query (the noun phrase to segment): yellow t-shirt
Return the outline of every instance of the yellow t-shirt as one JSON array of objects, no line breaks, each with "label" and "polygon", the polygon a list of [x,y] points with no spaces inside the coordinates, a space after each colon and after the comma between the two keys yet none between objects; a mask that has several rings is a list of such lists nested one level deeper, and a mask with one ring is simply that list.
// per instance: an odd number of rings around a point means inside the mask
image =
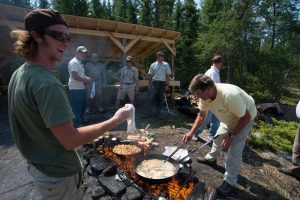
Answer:
[{"label": "yellow t-shirt", "polygon": [[203,111],[209,110],[213,112],[220,121],[222,123],[226,124],[230,129],[234,128],[238,121],[245,113],[246,109],[248,110],[251,116],[251,119],[254,119],[257,113],[255,103],[253,98],[240,88],[234,85],[222,83],[215,83],[217,90],[217,95],[214,101],[209,100],[203,101],[205,100],[199,99],[199,109]]}]

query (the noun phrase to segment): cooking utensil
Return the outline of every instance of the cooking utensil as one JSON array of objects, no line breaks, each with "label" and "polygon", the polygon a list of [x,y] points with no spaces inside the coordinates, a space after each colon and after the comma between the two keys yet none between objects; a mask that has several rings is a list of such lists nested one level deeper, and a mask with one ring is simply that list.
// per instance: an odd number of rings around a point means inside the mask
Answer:
[{"label": "cooking utensil", "polygon": [[178,147],[168,156],[164,162],[165,164],[179,149],[186,143],[183,143]]},{"label": "cooking utensil", "polygon": [[[219,137],[221,135],[217,135],[212,138],[210,138],[206,141],[208,142],[206,142],[199,147],[198,147],[188,153],[191,154],[192,154],[201,149],[209,144],[213,142],[213,140]],[[185,160],[189,155],[186,156],[182,158],[178,161],[179,163]]]},{"label": "cooking utensil", "polygon": [[168,177],[157,179],[155,179],[143,176],[144,175],[138,172],[140,171],[137,171],[137,167],[145,160],[149,160],[154,159],[162,160],[162,161],[166,159],[168,157],[163,155],[157,154],[149,154],[147,155],[142,157],[136,160],[136,161],[134,164],[134,168],[135,172],[139,178],[140,178],[145,181],[152,183],[160,183],[165,182],[170,180],[178,174],[179,167],[179,163],[171,158],[168,162],[170,162],[176,169],[176,173],[173,175]]}]

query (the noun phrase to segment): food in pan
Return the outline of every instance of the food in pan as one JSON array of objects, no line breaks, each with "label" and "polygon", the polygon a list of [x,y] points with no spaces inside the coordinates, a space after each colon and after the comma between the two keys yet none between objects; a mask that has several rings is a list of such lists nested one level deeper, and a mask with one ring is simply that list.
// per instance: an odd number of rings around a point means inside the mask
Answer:
[{"label": "food in pan", "polygon": [[176,174],[177,173],[177,169],[176,168],[172,163],[168,161],[164,162],[164,160],[154,159],[148,159],[150,160],[145,160],[140,163],[137,167],[136,172],[141,176],[151,179],[161,179],[168,178]]},{"label": "food in pan", "polygon": [[141,150],[140,148],[135,145],[131,145],[121,144],[120,145],[116,145],[113,149],[113,151],[115,154],[124,155],[132,155],[140,152]]}]

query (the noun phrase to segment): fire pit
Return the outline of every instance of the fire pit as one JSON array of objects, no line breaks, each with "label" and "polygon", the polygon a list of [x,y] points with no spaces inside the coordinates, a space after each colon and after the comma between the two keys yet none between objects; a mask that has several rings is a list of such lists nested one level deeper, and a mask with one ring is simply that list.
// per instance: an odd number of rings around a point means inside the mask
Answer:
[{"label": "fire pit", "polygon": [[85,158],[84,183],[86,187],[85,194],[85,199],[99,199],[104,197],[108,198],[111,197],[119,199],[160,199],[188,199],[192,196],[200,182],[188,162],[181,164],[176,175],[164,181],[152,181],[150,182],[137,175],[135,167],[136,162],[147,155],[149,151],[148,147],[139,146],[143,149],[141,154],[136,154],[129,156],[122,156],[115,154],[112,150],[117,143],[113,143],[107,139],[106,142],[94,144],[95,145],[85,145],[86,148],[83,157]]}]

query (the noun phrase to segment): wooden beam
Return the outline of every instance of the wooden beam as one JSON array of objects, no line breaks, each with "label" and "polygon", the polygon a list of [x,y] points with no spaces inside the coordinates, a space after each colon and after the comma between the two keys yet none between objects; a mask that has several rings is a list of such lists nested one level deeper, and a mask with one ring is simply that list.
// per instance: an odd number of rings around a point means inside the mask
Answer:
[{"label": "wooden beam", "polygon": [[134,45],[135,44],[141,39],[141,36],[136,37],[133,41],[132,41],[125,47],[124,52],[127,53]]},{"label": "wooden beam", "polygon": [[114,36],[112,33],[106,31],[106,34],[113,42],[114,43],[119,47],[122,52],[126,52],[125,51],[124,47],[119,40],[115,37]]},{"label": "wooden beam", "polygon": [[[81,34],[86,35],[97,36],[108,37],[107,32],[108,31],[103,31],[89,30],[83,29],[69,28],[69,32],[75,34]],[[141,35],[138,35],[126,34],[122,33],[110,32],[115,38],[123,38],[131,40],[137,39],[135,38]],[[146,36],[141,36],[141,41],[146,41],[158,43],[162,43],[162,42],[161,38],[157,38]],[[169,44],[175,44],[175,41],[173,40],[165,39],[163,40]]]},{"label": "wooden beam", "polygon": [[176,53],[173,48],[171,48],[169,44],[163,39],[161,39],[161,40],[169,50],[172,54],[174,56],[176,56]]}]

